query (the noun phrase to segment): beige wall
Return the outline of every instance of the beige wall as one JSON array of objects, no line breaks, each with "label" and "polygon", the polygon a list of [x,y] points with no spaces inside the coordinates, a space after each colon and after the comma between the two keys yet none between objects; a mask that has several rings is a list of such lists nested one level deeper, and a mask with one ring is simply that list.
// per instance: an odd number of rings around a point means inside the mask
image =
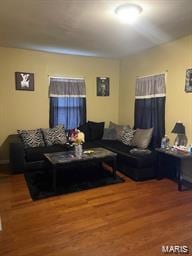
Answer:
[{"label": "beige wall", "polygon": [[171,132],[176,121],[181,120],[186,127],[186,131],[188,139],[188,142],[192,144],[192,93],[186,93],[184,90],[186,69],[192,68],[192,35],[182,38],[170,43],[146,51],[138,55],[123,59],[120,66],[120,76],[119,109],[119,123],[128,123],[133,126],[134,120],[134,104],[135,84],[136,76],[144,76],[159,73],[168,70],[167,77],[167,84],[166,88],[167,92],[166,99],[166,132],[171,139],[172,144],[175,137]]},{"label": "beige wall", "polygon": [[[48,127],[49,113],[48,86],[48,75],[65,75],[77,77],[84,77],[86,81],[87,95],[87,115],[89,120],[101,121],[105,121],[107,126],[110,120],[121,123],[133,125],[134,119],[134,98],[135,82],[136,76],[143,76],[162,72],[168,70],[167,78],[166,117],[166,132],[173,142],[175,135],[170,133],[176,121],[180,120],[184,123],[189,141],[192,145],[192,93],[185,93],[184,89],[186,69],[192,68],[192,35],[167,44],[148,50],[137,55],[122,59],[120,63],[116,60],[88,57],[53,54],[26,50],[6,48],[0,48],[0,154],[0,161],[8,158],[8,148],[7,139],[10,134],[16,133],[16,129],[30,129],[40,127]],[[35,73],[35,92],[15,91],[15,80],[14,75],[16,71],[30,72]],[[96,97],[96,76],[110,76],[110,97]]]},{"label": "beige wall", "polygon": [[[87,117],[89,120],[100,121],[105,121],[107,126],[110,120],[116,122],[118,121],[119,93],[119,61],[99,58],[52,54],[34,51],[8,48],[0,48],[0,125],[0,160],[8,159],[8,154],[7,137],[11,134],[16,133],[16,129],[31,129],[39,127],[48,127],[49,117],[48,81],[48,75],[65,75],[75,77],[84,77],[86,81],[87,97]],[[30,72],[35,74],[35,92],[25,91],[15,91],[15,71],[24,72]],[[96,76],[106,76],[110,77],[110,97],[96,97]]]}]

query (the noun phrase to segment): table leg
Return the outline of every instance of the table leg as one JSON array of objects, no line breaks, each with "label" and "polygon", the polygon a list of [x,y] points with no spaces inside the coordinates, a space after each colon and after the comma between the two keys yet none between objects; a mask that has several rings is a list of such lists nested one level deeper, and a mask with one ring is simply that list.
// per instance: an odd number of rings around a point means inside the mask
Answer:
[{"label": "table leg", "polygon": [[178,187],[178,191],[182,191],[182,162],[181,158],[178,162],[177,167],[177,177]]}]

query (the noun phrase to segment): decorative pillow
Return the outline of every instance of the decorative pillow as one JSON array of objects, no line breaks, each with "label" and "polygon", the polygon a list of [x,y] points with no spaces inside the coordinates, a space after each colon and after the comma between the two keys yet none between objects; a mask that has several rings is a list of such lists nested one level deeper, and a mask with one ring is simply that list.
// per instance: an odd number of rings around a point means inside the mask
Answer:
[{"label": "decorative pillow", "polygon": [[103,134],[104,130],[104,124],[106,123],[102,122],[99,122],[99,123],[91,121],[88,121],[89,130],[90,138],[91,141],[102,139]]},{"label": "decorative pillow", "polygon": [[67,143],[67,140],[65,132],[64,127],[63,125],[59,125],[53,128],[42,129],[43,134],[45,142],[47,146],[51,146],[57,144],[63,144]]},{"label": "decorative pillow", "polygon": [[24,148],[28,148],[41,147],[45,146],[44,139],[43,141],[43,136],[41,132],[41,129],[35,129],[33,130],[17,130],[18,133],[24,145]]},{"label": "decorative pillow", "polygon": [[132,143],[132,145],[137,147],[140,148],[144,149],[147,148],[151,140],[153,131],[153,128],[148,128],[150,129],[136,129]]},{"label": "decorative pillow", "polygon": [[90,136],[89,127],[88,123],[86,123],[82,125],[77,128],[79,130],[84,133],[85,137],[85,141],[90,141]]},{"label": "decorative pillow", "polygon": [[114,123],[110,121],[109,126],[109,128],[114,128],[116,131],[117,136],[117,140],[121,140],[121,134],[123,130],[123,129],[128,128],[132,128],[128,125],[119,125]]},{"label": "decorative pillow", "polygon": [[120,138],[122,142],[126,145],[132,146],[130,145],[132,145],[132,141],[134,136],[135,130],[125,127],[127,128],[124,128],[121,134]]},{"label": "decorative pillow", "polygon": [[104,131],[102,139],[105,140],[116,140],[117,138],[116,130],[113,128],[104,128]]}]

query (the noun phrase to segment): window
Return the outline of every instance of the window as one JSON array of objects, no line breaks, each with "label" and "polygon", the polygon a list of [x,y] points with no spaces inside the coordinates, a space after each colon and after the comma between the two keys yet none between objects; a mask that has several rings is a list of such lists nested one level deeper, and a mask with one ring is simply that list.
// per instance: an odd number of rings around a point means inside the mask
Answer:
[{"label": "window", "polygon": [[155,147],[159,147],[161,142],[161,138],[165,135],[165,106],[166,92],[166,88],[165,73],[143,77],[137,78],[136,82],[135,109],[135,128],[139,128],[144,129],[153,127],[153,131],[152,144]]},{"label": "window", "polygon": [[50,81],[49,95],[50,97],[50,127],[53,127],[59,124],[63,124],[66,130],[76,128],[86,122],[86,106],[85,87],[85,83],[84,79],[79,79],[57,78],[51,78]]}]

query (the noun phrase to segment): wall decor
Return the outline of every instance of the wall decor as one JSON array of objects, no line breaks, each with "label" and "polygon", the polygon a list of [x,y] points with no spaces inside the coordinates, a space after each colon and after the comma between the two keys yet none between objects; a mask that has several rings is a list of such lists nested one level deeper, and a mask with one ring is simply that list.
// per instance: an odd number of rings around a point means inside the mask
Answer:
[{"label": "wall decor", "polygon": [[96,78],[97,86],[97,96],[109,96],[109,89],[110,91],[109,85],[110,87],[109,82],[109,77],[98,77]]},{"label": "wall decor", "polygon": [[19,72],[15,72],[15,78],[16,86],[16,90],[21,90],[34,91],[34,73]]},{"label": "wall decor", "polygon": [[192,92],[192,69],[187,69],[186,72],[185,87],[185,91],[188,92]]}]

